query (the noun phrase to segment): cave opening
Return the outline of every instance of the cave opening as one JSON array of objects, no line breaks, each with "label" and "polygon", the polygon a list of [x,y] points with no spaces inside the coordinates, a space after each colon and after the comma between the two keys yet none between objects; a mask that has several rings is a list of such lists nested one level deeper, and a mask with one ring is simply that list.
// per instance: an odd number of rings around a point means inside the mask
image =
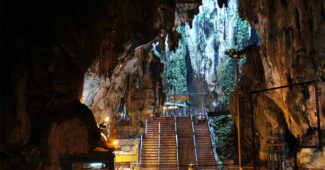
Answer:
[{"label": "cave opening", "polygon": [[[164,28],[158,31],[160,36],[147,44],[139,46],[130,41],[125,44],[116,66],[111,72],[111,76],[104,76],[96,71],[100,65],[95,62],[85,75],[84,82],[82,100],[94,113],[96,120],[99,124],[105,123],[109,125],[110,137],[116,139],[139,138],[141,133],[145,133],[149,121],[156,118],[169,117],[190,117],[194,122],[194,127],[198,119],[204,118],[208,119],[208,131],[211,137],[211,144],[213,152],[213,158],[217,164],[231,165],[238,164],[238,140],[235,123],[233,116],[237,113],[231,110],[231,100],[235,100],[234,93],[237,84],[243,77],[236,69],[240,70],[246,62],[246,57],[245,53],[236,65],[237,60],[226,55],[226,51],[232,49],[243,51],[247,47],[258,43],[258,36],[253,28],[249,26],[248,22],[240,17],[238,11],[238,5],[236,0],[229,0],[222,6],[215,0],[203,0],[200,6],[180,2],[175,6],[192,9],[197,7],[198,13],[189,21],[183,19],[180,12],[176,11],[175,23],[182,23],[173,27],[175,32],[169,32]],[[127,115],[128,124],[121,124],[120,115]],[[170,46],[172,41],[176,41],[177,47]],[[104,120],[108,118],[110,122]]]}]

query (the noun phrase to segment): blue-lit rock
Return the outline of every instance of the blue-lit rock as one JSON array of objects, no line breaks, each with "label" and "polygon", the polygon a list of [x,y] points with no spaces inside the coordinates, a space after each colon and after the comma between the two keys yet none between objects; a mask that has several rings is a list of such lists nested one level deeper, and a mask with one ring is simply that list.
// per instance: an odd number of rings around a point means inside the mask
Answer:
[{"label": "blue-lit rock", "polygon": [[[187,24],[181,26],[177,29],[181,37],[178,48],[175,53],[171,52],[167,53],[170,61],[177,61],[180,63],[184,63],[187,57],[188,62],[185,69],[183,64],[177,65],[172,63],[171,69],[167,70],[167,74],[175,72],[175,66],[186,70],[180,73],[181,76],[172,76],[168,78],[173,80],[172,85],[177,85],[187,83],[189,87],[181,86],[184,88],[177,88],[177,92],[205,92],[210,94],[206,98],[204,103],[197,104],[196,108],[202,109],[207,106],[210,110],[215,110],[216,108],[223,109],[227,108],[229,101],[229,94],[233,91],[235,83],[234,76],[234,65],[233,60],[226,56],[224,52],[230,48],[234,48],[239,50],[245,47],[250,42],[251,36],[251,29],[246,21],[244,21],[238,16],[237,2],[234,0],[229,0],[227,9],[226,7],[220,8],[217,3],[217,0],[203,0],[202,4],[199,8],[199,13],[193,18],[192,28]],[[187,76],[187,80],[183,78]]]}]

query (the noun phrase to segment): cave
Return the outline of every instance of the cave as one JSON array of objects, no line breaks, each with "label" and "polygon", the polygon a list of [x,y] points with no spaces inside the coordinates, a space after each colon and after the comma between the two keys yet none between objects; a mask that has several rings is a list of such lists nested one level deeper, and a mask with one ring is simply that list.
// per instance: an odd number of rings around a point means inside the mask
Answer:
[{"label": "cave", "polygon": [[192,170],[233,169],[325,169],[325,29],[325,0],[319,0],[170,0],[102,0],[38,1],[2,0],[0,4],[1,57],[0,163],[0,169],[7,170],[23,169],[52,170],[115,169],[119,170],[140,169]]}]

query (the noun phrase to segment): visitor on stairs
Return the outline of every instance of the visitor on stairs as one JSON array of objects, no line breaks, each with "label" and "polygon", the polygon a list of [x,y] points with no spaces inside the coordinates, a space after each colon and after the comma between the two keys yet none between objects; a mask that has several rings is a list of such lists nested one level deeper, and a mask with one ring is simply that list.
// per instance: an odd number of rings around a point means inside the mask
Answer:
[{"label": "visitor on stairs", "polygon": [[201,122],[201,114],[199,112],[199,114],[196,118],[196,124],[202,123]]},{"label": "visitor on stairs", "polygon": [[203,124],[205,121],[205,117],[203,113],[201,112],[200,111],[198,118],[197,116],[198,123],[199,125],[202,121]]},{"label": "visitor on stairs", "polygon": [[200,115],[201,113],[201,119],[202,123],[205,123],[205,113],[204,115],[201,111]]}]

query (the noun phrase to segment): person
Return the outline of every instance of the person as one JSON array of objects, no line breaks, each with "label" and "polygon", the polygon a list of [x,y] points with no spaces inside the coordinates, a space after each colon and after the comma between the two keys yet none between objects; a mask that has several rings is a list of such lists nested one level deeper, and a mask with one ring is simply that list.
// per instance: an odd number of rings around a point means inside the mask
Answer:
[{"label": "person", "polygon": [[104,134],[106,130],[107,126],[106,124],[102,123],[98,125],[98,127],[100,131],[100,142],[98,146],[93,150],[96,151],[107,151],[111,148],[109,148],[107,136]]},{"label": "person", "polygon": [[100,133],[101,133],[106,136],[108,136],[108,133],[107,124],[103,122],[104,123],[99,124],[98,127],[100,131]]},{"label": "person", "polygon": [[205,115],[201,112],[200,111],[201,117],[202,124],[203,123],[205,123]]},{"label": "person", "polygon": [[202,119],[202,113],[200,112],[197,118],[198,122],[198,124],[200,124]]}]

